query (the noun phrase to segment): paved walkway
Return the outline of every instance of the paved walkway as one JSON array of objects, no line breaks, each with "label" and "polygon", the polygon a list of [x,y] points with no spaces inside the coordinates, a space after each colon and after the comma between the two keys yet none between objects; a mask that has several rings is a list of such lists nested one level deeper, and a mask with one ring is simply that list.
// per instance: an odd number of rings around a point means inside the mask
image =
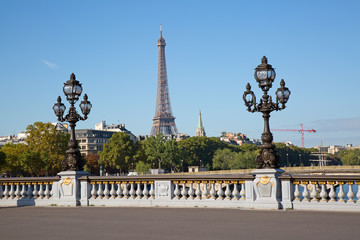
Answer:
[{"label": "paved walkway", "polygon": [[80,207],[76,208],[44,207],[15,207],[13,208],[0,208],[0,239],[14,240],[18,239],[37,240],[42,239],[46,240],[59,239],[100,239],[163,240],[181,239],[192,240],[204,239],[208,240],[243,239],[251,240],[264,239],[314,239],[318,240],[327,239],[359,239],[359,227],[360,213],[326,212],[280,211],[265,211],[230,209],[203,209],[193,208],[189,209],[169,208],[138,208]]}]

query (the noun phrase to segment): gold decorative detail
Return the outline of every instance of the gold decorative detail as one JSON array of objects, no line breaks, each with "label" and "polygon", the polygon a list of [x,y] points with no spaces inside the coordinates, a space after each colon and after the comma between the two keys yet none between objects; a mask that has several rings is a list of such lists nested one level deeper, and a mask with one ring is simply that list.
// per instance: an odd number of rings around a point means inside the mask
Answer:
[{"label": "gold decorative detail", "polygon": [[185,181],[180,181],[180,184],[185,184],[187,182]]},{"label": "gold decorative detail", "polygon": [[225,184],[230,184],[230,181],[224,181]]},{"label": "gold decorative detail", "polygon": [[327,183],[331,185],[333,185],[337,182],[333,181],[328,181]]},{"label": "gold decorative detail", "polygon": [[338,181],[337,184],[342,185],[346,184],[345,183],[344,181]]},{"label": "gold decorative detail", "polygon": [[310,181],[311,184],[317,184],[317,181]]},{"label": "gold decorative detail", "polygon": [[232,184],[237,184],[239,182],[237,181],[231,181]]},{"label": "gold decorative detail", "polygon": [[102,182],[98,182],[100,181],[96,182],[96,184],[102,184]]},{"label": "gold decorative detail", "polygon": [[173,181],[174,184],[178,184],[180,182],[178,181]]},{"label": "gold decorative detail", "polygon": [[4,186],[7,186],[9,184],[7,183],[3,183]]},{"label": "gold decorative detail", "polygon": [[295,181],[292,183],[296,185],[300,184],[300,181]]},{"label": "gold decorative detail", "polygon": [[270,181],[272,179],[267,176],[262,176],[264,177],[259,178],[259,182],[264,185],[268,184]]},{"label": "gold decorative detail", "polygon": [[239,184],[245,184],[245,182],[246,181],[243,180],[239,181]]},{"label": "gold decorative detail", "polygon": [[201,183],[205,184],[209,182],[206,181],[201,181]]},{"label": "gold decorative detail", "polygon": [[307,181],[301,181],[301,184],[306,184],[306,185],[310,183]]},{"label": "gold decorative detail", "polygon": [[127,183],[131,184],[134,184],[134,181],[130,181]]},{"label": "gold decorative detail", "polygon": [[15,185],[19,185],[19,183],[17,182],[15,183],[13,184]]},{"label": "gold decorative detail", "polygon": [[187,181],[187,183],[193,183],[193,181]]},{"label": "gold decorative detail", "polygon": [[356,185],[360,185],[360,182],[357,181],[356,183],[355,181]]},{"label": "gold decorative detail", "polygon": [[114,181],[110,181],[109,184],[114,184],[115,182]]},{"label": "gold decorative detail", "polygon": [[216,182],[214,181],[209,181],[210,184],[214,184]]},{"label": "gold decorative detail", "polygon": [[90,182],[91,185],[92,183],[92,185],[97,183],[94,182]]},{"label": "gold decorative detail", "polygon": [[68,177],[63,180],[63,184],[68,185],[71,183],[72,179]]},{"label": "gold decorative detail", "polygon": [[324,185],[327,183],[324,181],[319,181],[319,184]]},{"label": "gold decorative detail", "polygon": [[199,184],[201,182],[199,181],[194,181],[195,184]]},{"label": "gold decorative detail", "polygon": [[347,185],[353,185],[355,183],[351,182],[346,182]]},{"label": "gold decorative detail", "polygon": [[216,181],[216,183],[220,184],[224,183],[221,181]]},{"label": "gold decorative detail", "polygon": [[116,181],[116,184],[121,184],[121,182],[120,181]]},{"label": "gold decorative detail", "polygon": [[8,183],[8,185],[14,185],[14,183]]}]

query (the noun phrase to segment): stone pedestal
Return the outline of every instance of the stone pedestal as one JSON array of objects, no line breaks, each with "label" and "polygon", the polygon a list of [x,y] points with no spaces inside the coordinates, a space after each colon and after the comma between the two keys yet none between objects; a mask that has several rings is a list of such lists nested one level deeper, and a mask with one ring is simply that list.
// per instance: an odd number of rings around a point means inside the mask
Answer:
[{"label": "stone pedestal", "polygon": [[284,172],[284,170],[278,169],[257,169],[252,172],[255,176],[255,178],[253,186],[255,195],[254,198],[254,208],[269,209],[278,209],[282,208],[281,201],[282,201],[281,194],[281,185],[280,181],[278,177]]},{"label": "stone pedestal", "polygon": [[56,193],[54,193],[54,198],[56,198],[59,206],[77,206],[81,205],[80,201],[81,197],[81,188],[80,181],[77,179],[83,176],[88,176],[89,174],[88,172],[80,171],[64,171],[57,174],[60,176],[60,181],[59,181],[57,186]]}]

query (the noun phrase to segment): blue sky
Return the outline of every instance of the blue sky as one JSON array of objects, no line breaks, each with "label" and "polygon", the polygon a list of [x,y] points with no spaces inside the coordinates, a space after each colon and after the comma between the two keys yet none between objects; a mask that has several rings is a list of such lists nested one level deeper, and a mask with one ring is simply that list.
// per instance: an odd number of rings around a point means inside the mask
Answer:
[{"label": "blue sky", "polygon": [[[273,96],[282,77],[292,93],[286,109],[279,112],[273,112],[270,121],[271,128],[298,129],[303,122],[305,129],[316,129],[317,133],[305,133],[305,146],[330,145],[360,144],[360,114],[359,101],[360,77],[354,74],[360,70],[360,28],[359,1],[193,1],[149,1],[12,1],[2,0],[0,4],[0,61],[1,101],[0,136],[19,133],[35,121],[52,122],[57,121],[52,108],[59,94],[64,99],[62,91],[63,84],[74,71],[93,105],[88,121],[78,123],[77,128],[94,128],[95,123],[105,120],[109,123],[123,123],[136,135],[145,135],[150,133],[155,110],[157,79],[157,40],[159,36],[159,25],[163,23],[163,35],[167,43],[166,50],[167,68],[172,108],[178,131],[193,136],[196,130],[199,108],[202,112],[203,122],[208,136],[219,136],[221,131],[243,132],[251,138],[260,138],[263,128],[263,120],[260,113],[248,113],[242,99],[242,95],[248,82],[259,99],[262,94],[253,77],[254,69],[265,55],[276,70],[277,76],[270,92]],[[300,147],[301,143],[300,134],[293,132],[273,132],[275,141],[291,141]]]}]

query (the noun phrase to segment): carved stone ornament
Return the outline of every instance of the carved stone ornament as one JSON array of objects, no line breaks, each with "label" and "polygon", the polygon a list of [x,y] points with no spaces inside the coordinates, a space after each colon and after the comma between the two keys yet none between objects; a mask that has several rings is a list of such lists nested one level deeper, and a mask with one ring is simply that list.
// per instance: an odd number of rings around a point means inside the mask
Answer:
[{"label": "carved stone ornament", "polygon": [[159,184],[157,190],[158,188],[158,196],[165,196],[165,197],[169,195],[169,186],[166,184]]}]

